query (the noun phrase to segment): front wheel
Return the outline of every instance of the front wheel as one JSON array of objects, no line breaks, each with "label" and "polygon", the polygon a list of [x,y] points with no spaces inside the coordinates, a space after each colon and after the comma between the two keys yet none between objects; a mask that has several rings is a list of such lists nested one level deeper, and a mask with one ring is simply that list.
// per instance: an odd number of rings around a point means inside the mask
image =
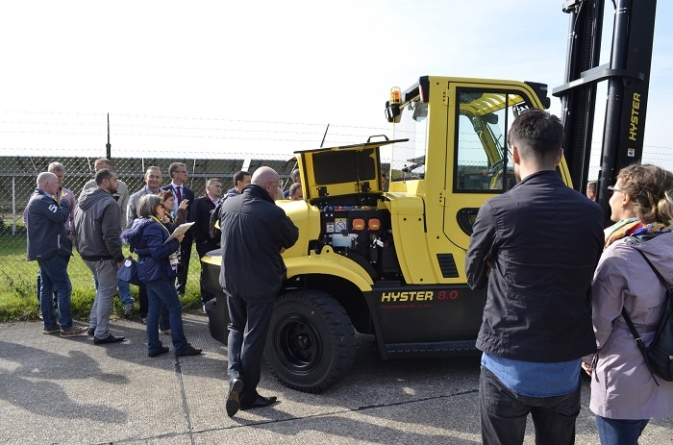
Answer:
[{"label": "front wheel", "polygon": [[279,297],[274,307],[265,348],[265,360],[275,377],[283,384],[289,388],[308,393],[317,393],[326,389],[341,378],[352,366],[355,355],[355,341],[354,330],[348,315],[342,306],[333,298],[324,292],[313,290],[302,290],[287,293]]}]

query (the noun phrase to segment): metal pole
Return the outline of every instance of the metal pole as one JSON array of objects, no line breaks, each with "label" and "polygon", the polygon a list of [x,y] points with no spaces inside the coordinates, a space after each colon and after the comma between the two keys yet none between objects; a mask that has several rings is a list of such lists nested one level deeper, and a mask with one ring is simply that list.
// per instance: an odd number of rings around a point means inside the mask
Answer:
[{"label": "metal pole", "polygon": [[12,235],[16,234],[16,206],[15,185],[15,176],[12,176],[12,214],[13,218],[12,225]]},{"label": "metal pole", "polygon": [[111,153],[110,132],[110,126],[109,113],[107,113],[107,136],[106,153],[106,157],[107,159],[111,159]]}]

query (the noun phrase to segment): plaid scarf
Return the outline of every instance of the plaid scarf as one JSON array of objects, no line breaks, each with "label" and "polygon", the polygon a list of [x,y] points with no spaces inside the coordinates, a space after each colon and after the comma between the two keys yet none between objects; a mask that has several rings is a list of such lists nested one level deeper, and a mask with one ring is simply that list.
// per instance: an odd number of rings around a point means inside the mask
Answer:
[{"label": "plaid scarf", "polygon": [[659,222],[647,224],[644,223],[637,218],[629,218],[620,221],[609,228],[606,232],[605,249],[614,242],[625,237],[636,236],[651,238],[660,234],[671,232],[671,228]]}]

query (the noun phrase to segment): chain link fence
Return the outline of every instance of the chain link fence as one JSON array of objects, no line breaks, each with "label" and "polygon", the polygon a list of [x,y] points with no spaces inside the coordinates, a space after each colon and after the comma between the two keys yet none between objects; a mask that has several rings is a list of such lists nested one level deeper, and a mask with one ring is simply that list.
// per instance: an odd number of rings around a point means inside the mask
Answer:
[{"label": "chain link fence", "polygon": [[[373,134],[390,133],[390,127],[373,128],[356,126],[191,118],[94,113],[0,112],[0,295],[9,293],[36,298],[37,263],[26,261],[26,231],[22,218],[22,213],[36,185],[37,174],[46,170],[51,162],[60,162],[66,170],[63,185],[79,197],[85,183],[93,178],[95,159],[108,158],[112,160],[117,177],[127,185],[130,195],[144,187],[143,177],[148,166],[158,166],[162,172],[164,186],[170,183],[168,168],[173,161],[185,163],[188,173],[187,186],[195,191],[195,196],[203,196],[207,179],[216,178],[222,182],[224,192],[233,186],[233,174],[241,169],[253,173],[259,166],[270,166],[280,174],[284,190],[291,184],[290,174],[296,165],[293,152],[300,150],[365,142]],[[68,267],[74,294],[82,289],[93,291],[91,273],[75,253]],[[192,255],[187,289],[198,293],[198,254]]]}]

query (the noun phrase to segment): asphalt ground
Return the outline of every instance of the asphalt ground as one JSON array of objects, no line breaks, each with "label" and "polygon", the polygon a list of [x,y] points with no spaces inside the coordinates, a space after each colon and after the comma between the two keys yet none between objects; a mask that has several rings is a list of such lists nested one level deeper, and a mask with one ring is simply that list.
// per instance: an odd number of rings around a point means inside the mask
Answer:
[{"label": "asphalt ground", "polygon": [[[381,361],[371,336],[358,336],[356,363],[345,378],[329,390],[316,395],[297,392],[280,385],[266,369],[260,385],[260,394],[279,396],[279,402],[267,408],[239,412],[233,419],[226,416],[224,400],[228,386],[226,375],[226,347],[210,338],[205,314],[184,314],[186,335],[192,344],[205,350],[202,356],[177,358],[171,353],[148,359],[145,341],[145,326],[135,321],[117,320],[112,321],[112,333],[127,335],[124,343],[96,346],[90,337],[61,338],[57,335],[42,335],[42,323],[0,324],[0,444],[375,444],[477,444],[481,442],[478,407],[479,360],[475,358]],[[577,444],[598,444],[593,415],[588,409],[588,382],[585,378],[583,390],[583,408],[577,423]],[[651,421],[641,439],[640,444],[673,444],[673,418]],[[533,427],[529,422],[525,444],[534,444]],[[163,344],[170,346],[170,338],[162,335]]]}]

